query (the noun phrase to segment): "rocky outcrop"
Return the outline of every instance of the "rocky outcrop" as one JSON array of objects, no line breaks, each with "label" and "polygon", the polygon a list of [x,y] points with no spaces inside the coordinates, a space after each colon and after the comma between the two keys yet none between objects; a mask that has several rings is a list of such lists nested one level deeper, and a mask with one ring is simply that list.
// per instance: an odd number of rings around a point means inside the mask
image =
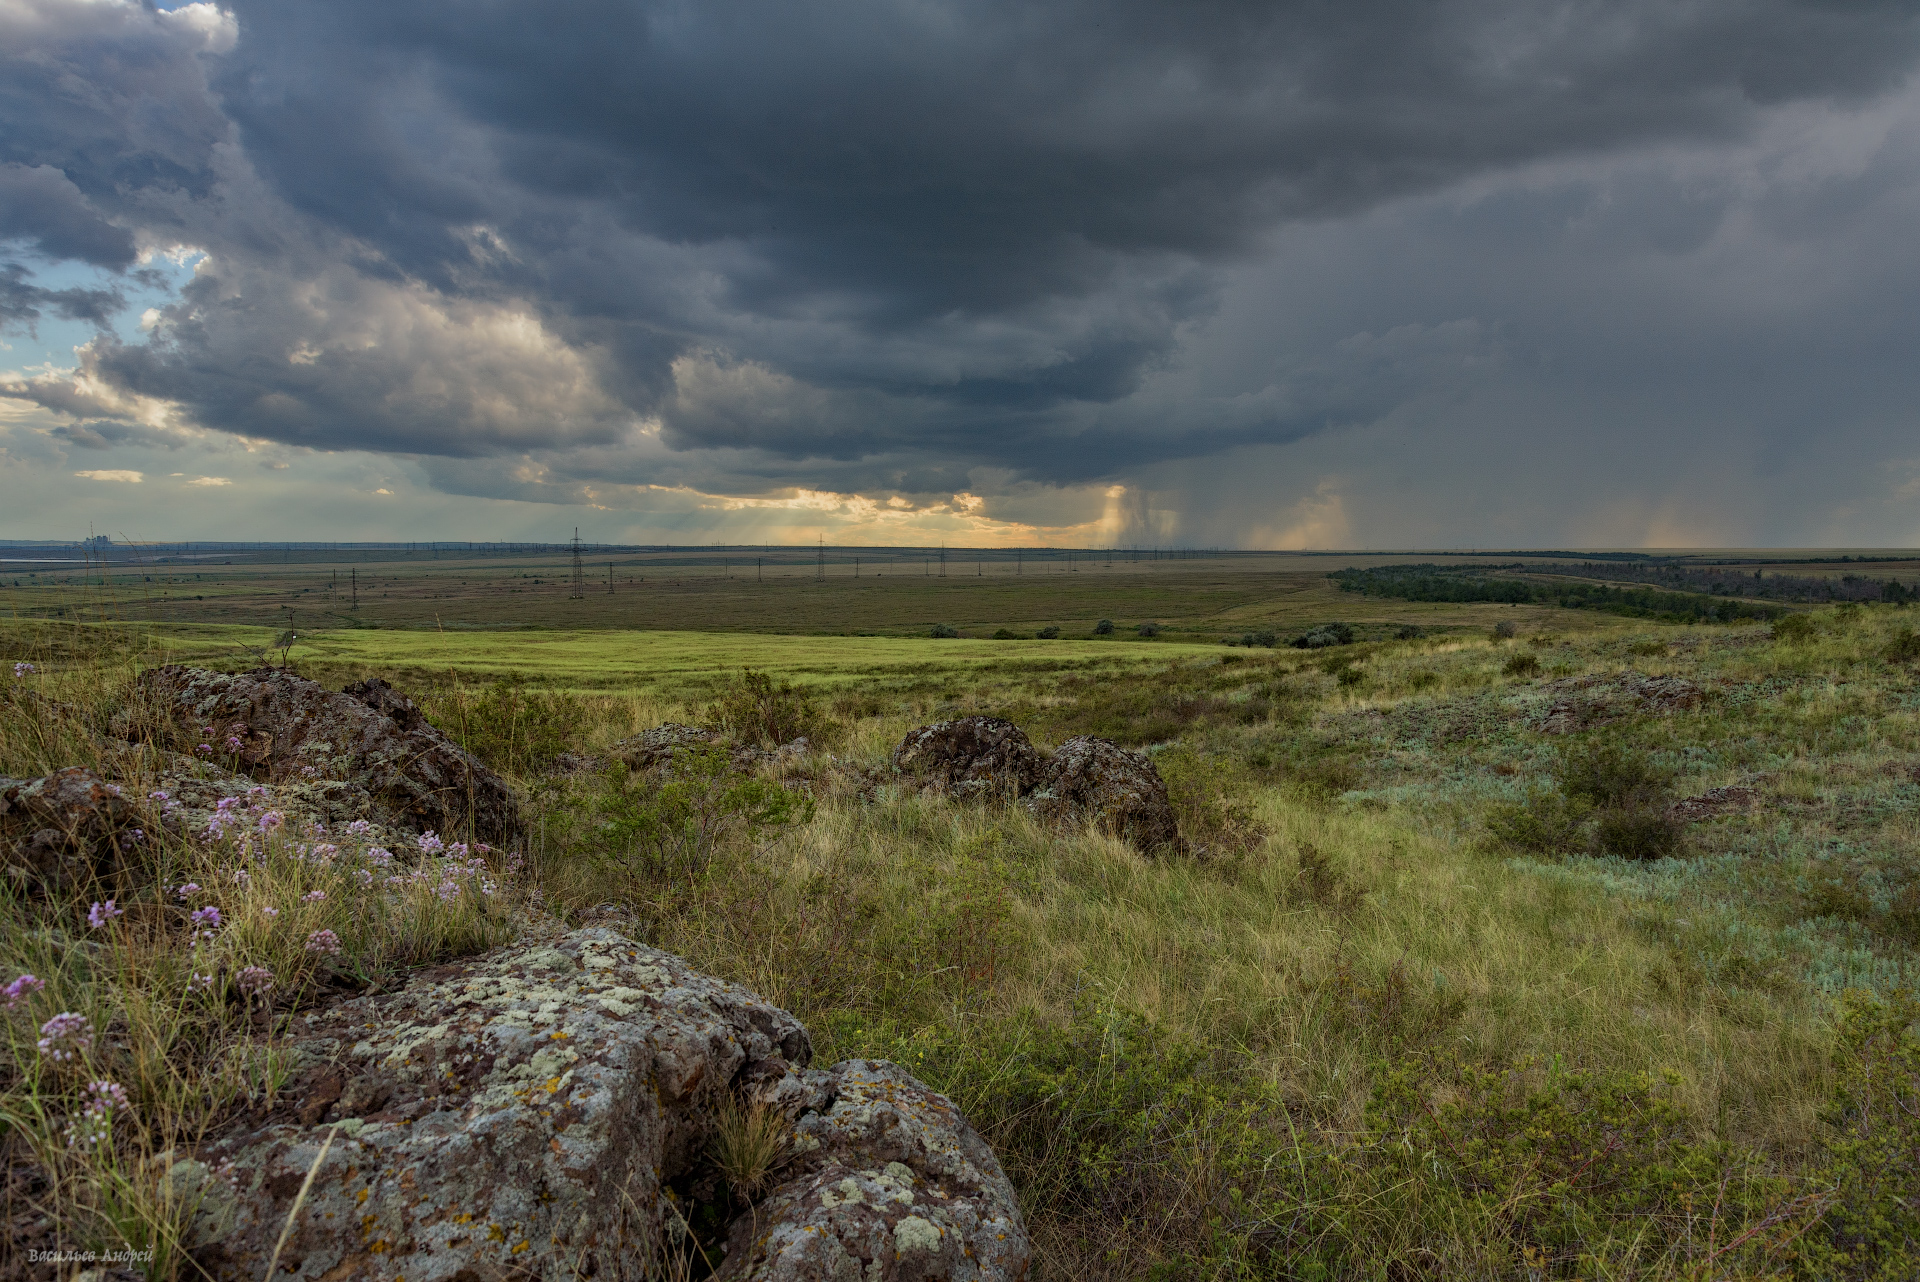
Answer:
[{"label": "rocky outcrop", "polygon": [[780,770],[796,763],[811,751],[809,739],[802,737],[769,751],[756,746],[730,741],[721,730],[669,722],[617,742],[607,750],[607,756],[636,772],[670,769],[677,754],[687,751],[718,750],[726,754],[728,768],[746,773],[767,765]]},{"label": "rocky outcrop", "polygon": [[429,724],[410,699],[377,680],[361,682],[338,694],[288,671],[266,668],[234,676],[171,664],[142,674],[146,719],[136,728],[163,746],[204,757],[226,769],[267,783],[305,786],[326,809],[329,823],[365,819],[406,832],[436,831],[444,837],[507,845],[519,836],[520,819],[506,781]]},{"label": "rocky outcrop", "polygon": [[685,750],[711,748],[725,745],[724,736],[718,730],[669,722],[616,742],[607,751],[607,756],[635,772],[646,771],[671,761],[675,753]]},{"label": "rocky outcrop", "polygon": [[[687,1224],[705,1221],[692,1201],[727,1208],[723,1277],[765,1279],[1011,1279],[1024,1277],[1030,1252],[1011,1189],[991,1152],[947,1101],[893,1066],[858,1061],[809,1072],[810,1039],[789,1013],[610,930],[591,928],[418,974],[401,992],[349,1001],[292,1030],[285,1047],[304,1063],[277,1114],[236,1126],[204,1146],[193,1165],[203,1197],[194,1230],[195,1256],[215,1279],[262,1278],[303,1186],[309,1186],[274,1276],[313,1279],[644,1279],[663,1275]],[[729,1201],[709,1157],[718,1105],[727,1095],[767,1101],[784,1119],[788,1155],[756,1207]]]},{"label": "rocky outcrop", "polygon": [[971,716],[939,722],[910,731],[893,753],[891,763],[895,772],[917,778],[924,787],[963,799],[991,796],[1017,798],[1034,790],[1045,771],[1046,759],[1014,723],[990,716]]},{"label": "rocky outcrop", "polygon": [[794,1128],[794,1147],[802,1152],[779,1189],[734,1223],[717,1278],[727,1282],[824,1282],[828,1279],[1013,1279],[1025,1276],[1031,1250],[1010,1188],[991,1150],[948,1100],[890,1063],[858,1060],[803,1075],[807,1098],[832,1102],[803,1112]]},{"label": "rocky outcrop", "polygon": [[1571,733],[1639,714],[1664,714],[1696,708],[1705,696],[1701,687],[1692,681],[1672,676],[1648,676],[1633,672],[1584,676],[1557,681],[1541,688],[1553,699],[1539,721],[1539,730],[1549,734]]},{"label": "rocky outcrop", "polygon": [[1710,789],[1699,795],[1678,800],[1666,808],[1665,814],[1668,819],[1678,822],[1693,822],[1717,817],[1724,814],[1745,811],[1755,806],[1759,799],[1759,792],[1751,787],[1727,786]]},{"label": "rocky outcrop", "polygon": [[920,780],[923,786],[959,798],[999,797],[1016,799],[1040,821],[1064,827],[1091,822],[1108,833],[1126,839],[1144,853],[1189,853],[1160,774],[1149,758],[1102,739],[1083,735],[1069,740],[1050,756],[1036,749],[1018,727],[997,717],[975,716],[939,722],[910,731],[891,757],[895,773]]},{"label": "rocky outcrop", "polygon": [[0,853],[8,880],[20,889],[43,894],[63,893],[93,884],[113,885],[145,839],[143,810],[117,785],[82,767],[70,767],[34,780],[0,778]]},{"label": "rocky outcrop", "polygon": [[1050,758],[1038,786],[1024,803],[1029,811],[1044,822],[1070,826],[1090,821],[1109,833],[1127,840],[1143,852],[1188,853],[1162,778],[1146,755],[1127,751],[1105,739],[1081,736],[1067,740]]}]

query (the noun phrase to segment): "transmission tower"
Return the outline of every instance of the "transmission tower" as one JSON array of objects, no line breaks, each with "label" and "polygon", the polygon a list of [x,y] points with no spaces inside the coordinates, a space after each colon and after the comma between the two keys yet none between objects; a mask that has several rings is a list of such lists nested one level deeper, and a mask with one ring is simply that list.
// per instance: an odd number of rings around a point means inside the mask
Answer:
[{"label": "transmission tower", "polygon": [[943,544],[940,549],[939,569],[939,577],[943,578],[947,577],[947,565],[946,546]]},{"label": "transmission tower", "polygon": [[826,578],[824,552],[824,537],[818,535],[816,569],[816,581],[822,581]]},{"label": "transmission tower", "polygon": [[577,526],[571,544],[571,587],[569,599],[585,599],[584,572],[582,557],[582,545]]}]

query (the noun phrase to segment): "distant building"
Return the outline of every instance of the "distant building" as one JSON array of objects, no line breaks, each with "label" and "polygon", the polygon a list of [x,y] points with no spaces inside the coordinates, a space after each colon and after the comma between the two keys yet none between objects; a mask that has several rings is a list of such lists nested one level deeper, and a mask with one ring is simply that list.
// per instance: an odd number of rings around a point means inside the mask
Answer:
[{"label": "distant building", "polygon": [[83,549],[94,550],[106,550],[112,547],[113,541],[109,535],[95,535],[83,541],[81,545]]}]

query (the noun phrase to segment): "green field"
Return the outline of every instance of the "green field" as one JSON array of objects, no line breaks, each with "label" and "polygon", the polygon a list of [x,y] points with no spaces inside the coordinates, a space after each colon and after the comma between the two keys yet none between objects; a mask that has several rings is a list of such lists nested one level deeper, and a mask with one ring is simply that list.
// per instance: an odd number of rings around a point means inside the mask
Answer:
[{"label": "green field", "polygon": [[[765,994],[808,1022],[821,1058],[891,1057],[952,1096],[994,1145],[1020,1190],[1047,1279],[1905,1279],[1920,1275],[1920,1006],[1920,614],[1890,604],[1819,609],[1769,625],[1666,625],[1542,607],[1413,604],[1334,593],[1316,570],[1195,566],[1064,582],[767,588],[753,631],[565,626],[565,598],[533,627],[344,626],[305,633],[288,661],[329,684],[376,672],[418,695],[430,718],[510,777],[534,821],[515,902],[570,922],[607,921]],[[1096,830],[1046,829],[1019,808],[926,797],[887,773],[890,751],[914,725],[971,711],[1009,717],[1043,747],[1091,733],[1152,754],[1195,853],[1148,856]],[[129,937],[119,970],[75,949],[66,918],[9,899],[0,962],[60,976],[59,1003],[129,1031],[100,1069],[138,1083],[147,1113],[188,1131],[244,1097],[261,1070],[230,1014],[179,1014],[172,936]],[[252,667],[276,630],[228,621],[142,622],[40,617],[0,621],[0,656],[39,667],[7,688],[0,775],[103,760],[138,666],[168,660]],[[776,742],[801,725],[823,751],[768,768],[749,789],[723,778],[668,784],[590,765],[617,739],[666,720],[726,722],[736,736]],[[368,983],[398,983],[409,957],[451,948],[442,917],[369,928],[342,894],[334,921]],[[1,1117],[63,1116],[72,1103],[34,1077],[31,1030],[13,1023]],[[1220,645],[1254,623],[1297,629],[1337,618],[1356,625],[1357,643],[1313,651]],[[1050,616],[1075,622],[1060,641],[929,638],[922,619],[981,617],[972,632]],[[814,611],[858,598],[892,636],[828,635]],[[722,620],[747,590],[720,580],[678,597],[695,622]],[[1085,636],[1096,618],[1161,620],[1175,639]],[[209,886],[218,855],[186,844],[166,856]],[[1678,820],[1667,807],[1720,790],[1739,800]],[[247,902],[304,902],[262,874]],[[75,1224],[103,1214],[78,1184],[65,1193]],[[453,922],[482,943],[504,922]],[[755,695],[743,668],[777,678]]]}]

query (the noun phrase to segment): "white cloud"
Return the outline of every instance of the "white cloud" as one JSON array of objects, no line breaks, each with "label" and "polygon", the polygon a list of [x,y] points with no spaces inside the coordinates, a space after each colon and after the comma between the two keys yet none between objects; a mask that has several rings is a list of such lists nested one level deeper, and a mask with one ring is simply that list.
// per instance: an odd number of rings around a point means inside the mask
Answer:
[{"label": "white cloud", "polygon": [[144,480],[143,473],[135,470],[117,469],[91,469],[74,472],[75,476],[87,479],[114,482],[139,483]]},{"label": "white cloud", "polygon": [[201,476],[187,483],[192,486],[205,487],[219,487],[233,484],[228,478],[213,476]]}]

